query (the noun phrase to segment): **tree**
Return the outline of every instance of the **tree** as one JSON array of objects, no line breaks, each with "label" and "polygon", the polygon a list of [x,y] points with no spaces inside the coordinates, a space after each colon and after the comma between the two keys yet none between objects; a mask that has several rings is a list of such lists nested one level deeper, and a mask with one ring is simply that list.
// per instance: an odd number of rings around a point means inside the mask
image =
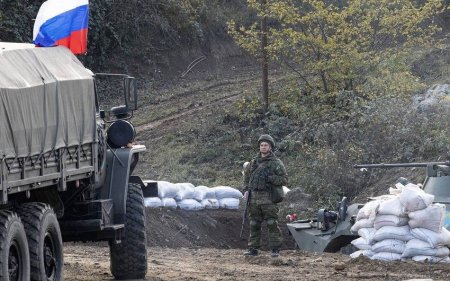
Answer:
[{"label": "tree", "polygon": [[[430,45],[433,40],[432,35],[438,30],[433,21],[433,17],[443,9],[442,0],[417,1],[413,0],[345,0],[338,1],[324,0],[268,0],[266,6],[261,6],[257,0],[247,0],[249,6],[256,10],[259,17],[268,17],[270,21],[268,31],[268,43],[267,50],[270,58],[284,63],[293,69],[308,91],[331,96],[342,90],[350,90],[368,96],[391,92],[402,93],[410,91],[418,84],[406,64],[408,52],[414,47]],[[260,56],[257,22],[249,26],[241,26],[230,20],[229,31],[239,45],[254,55]]]}]

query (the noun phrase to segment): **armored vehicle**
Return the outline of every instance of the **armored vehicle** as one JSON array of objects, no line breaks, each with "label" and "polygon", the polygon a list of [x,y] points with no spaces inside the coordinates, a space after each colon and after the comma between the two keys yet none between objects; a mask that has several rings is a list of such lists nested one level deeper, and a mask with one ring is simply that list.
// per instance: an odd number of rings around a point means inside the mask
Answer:
[{"label": "armored vehicle", "polygon": [[153,192],[154,186],[145,186],[140,178],[132,175],[140,154],[146,150],[145,146],[133,144],[135,130],[129,120],[137,106],[137,93],[134,78],[126,75],[114,75],[123,82],[123,104],[101,111],[95,84],[98,78],[108,74],[94,74],[83,66],[79,60],[65,47],[37,48],[30,44],[0,43],[0,153],[1,157],[0,196],[0,280],[63,280],[63,241],[109,241],[111,270],[116,279],[143,278],[147,270],[145,219],[143,194]]},{"label": "armored vehicle", "polygon": [[[337,211],[329,211],[324,209],[320,209],[316,218],[299,220],[287,224],[288,230],[293,237],[298,248],[303,250],[317,252],[339,252],[349,254],[356,249],[349,243],[360,236],[349,231],[356,219],[356,216],[359,210],[364,204],[357,203],[349,205],[345,196],[342,201],[338,203]],[[373,164],[355,165],[354,167],[359,169],[378,168],[415,167],[421,167],[426,168],[426,178],[423,184],[424,191],[435,196],[434,203],[441,203],[446,205],[446,216],[444,226],[450,230],[450,161],[444,162],[414,163],[384,164]],[[400,181],[405,184],[407,179],[401,178]]]},{"label": "armored vehicle", "polygon": [[364,205],[360,204],[354,204],[348,205],[348,201],[345,196],[338,204],[336,211],[332,210],[322,209],[319,210],[316,218],[310,219],[301,219],[287,224],[288,230],[295,240],[297,248],[308,251],[315,252],[341,252],[346,253],[353,250],[352,249],[350,242],[359,236],[351,233],[350,228],[354,224],[357,212]]}]

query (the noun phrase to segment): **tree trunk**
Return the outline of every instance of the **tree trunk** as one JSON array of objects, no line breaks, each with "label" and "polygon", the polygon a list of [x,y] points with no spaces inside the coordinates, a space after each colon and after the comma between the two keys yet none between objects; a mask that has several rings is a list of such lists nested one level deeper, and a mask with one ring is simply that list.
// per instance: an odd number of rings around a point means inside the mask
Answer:
[{"label": "tree trunk", "polygon": [[[261,20],[261,53],[262,75],[262,95],[264,106],[264,112],[266,113],[268,110],[269,105],[268,94],[269,96],[268,89],[268,64],[267,49],[266,51],[267,45],[267,19],[265,15],[264,15]],[[267,0],[261,0],[261,9],[262,11],[266,11],[266,6]]]}]

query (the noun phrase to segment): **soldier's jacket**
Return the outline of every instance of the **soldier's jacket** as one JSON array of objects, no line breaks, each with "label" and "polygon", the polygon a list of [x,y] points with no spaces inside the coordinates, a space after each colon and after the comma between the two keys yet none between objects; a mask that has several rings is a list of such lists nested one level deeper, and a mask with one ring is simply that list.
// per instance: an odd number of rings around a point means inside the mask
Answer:
[{"label": "soldier's jacket", "polygon": [[287,184],[288,180],[287,174],[284,165],[280,159],[278,159],[272,152],[267,156],[262,158],[260,153],[251,161],[244,173],[244,184],[245,190],[251,190],[252,192],[250,203],[263,204],[272,204],[269,191],[274,186],[282,186]]}]

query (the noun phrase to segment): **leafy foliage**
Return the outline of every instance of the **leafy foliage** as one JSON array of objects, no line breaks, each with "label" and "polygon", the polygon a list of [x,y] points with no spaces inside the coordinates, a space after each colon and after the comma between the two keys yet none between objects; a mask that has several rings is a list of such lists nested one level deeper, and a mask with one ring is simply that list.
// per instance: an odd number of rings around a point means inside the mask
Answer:
[{"label": "leafy foliage", "polygon": [[[403,95],[419,85],[408,70],[404,57],[413,46],[430,46],[432,37],[437,28],[433,23],[433,16],[443,9],[441,0],[432,0],[421,3],[411,0],[372,0],[336,1],[314,0],[299,1],[293,0],[269,1],[264,5],[255,0],[248,0],[248,5],[256,10],[260,17],[268,17],[273,21],[268,32],[269,42],[267,49],[272,58],[282,62],[292,68],[307,91],[332,95],[342,90],[351,90],[366,97],[394,92]],[[255,55],[259,54],[259,29],[257,23],[247,26],[239,25],[230,20],[229,29],[239,45]],[[378,80],[383,79],[394,77],[386,82]]]}]

